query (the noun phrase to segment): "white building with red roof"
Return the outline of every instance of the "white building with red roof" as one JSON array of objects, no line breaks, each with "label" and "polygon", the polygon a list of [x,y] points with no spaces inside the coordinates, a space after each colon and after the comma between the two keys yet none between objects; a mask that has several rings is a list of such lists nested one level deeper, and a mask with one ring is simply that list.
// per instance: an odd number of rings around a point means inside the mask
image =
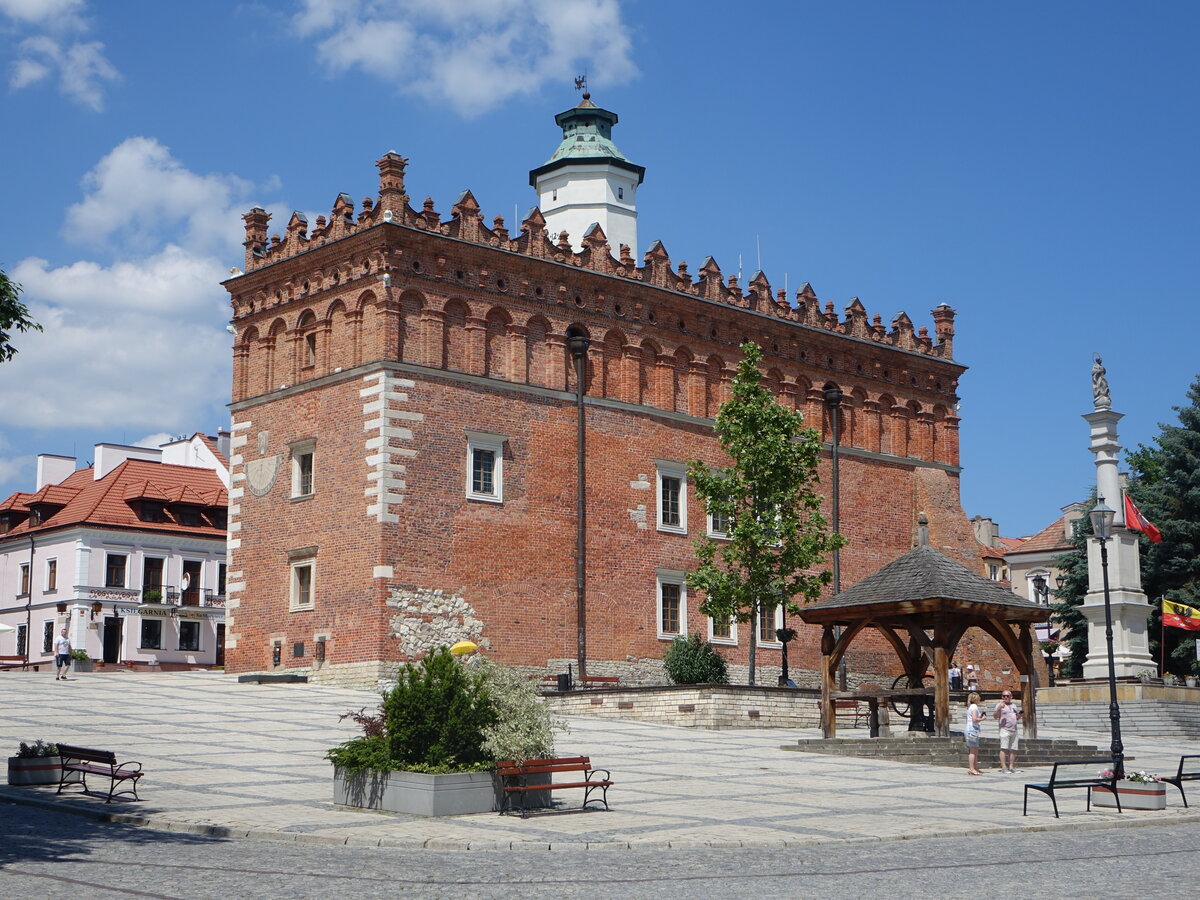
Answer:
[{"label": "white building with red roof", "polygon": [[227,433],[215,438],[198,434],[152,448],[97,443],[93,464],[79,469],[74,458],[43,454],[38,456],[36,489],[31,493],[15,492],[0,504],[0,626],[0,663],[52,663],[54,638],[66,625],[73,648],[85,650],[92,659],[110,664],[148,664],[171,668],[223,664],[229,471]]}]

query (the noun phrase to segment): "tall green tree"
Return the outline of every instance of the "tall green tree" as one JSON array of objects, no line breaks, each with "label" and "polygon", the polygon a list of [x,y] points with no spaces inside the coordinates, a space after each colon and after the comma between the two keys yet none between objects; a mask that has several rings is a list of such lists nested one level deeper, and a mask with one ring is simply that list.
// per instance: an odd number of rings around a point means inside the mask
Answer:
[{"label": "tall green tree", "polygon": [[1071,540],[1072,550],[1055,558],[1053,564],[1063,576],[1063,585],[1054,591],[1056,599],[1051,605],[1052,620],[1059,625],[1062,641],[1070,651],[1070,656],[1063,659],[1061,669],[1062,677],[1073,678],[1082,677],[1082,665],[1087,657],[1089,648],[1087,620],[1080,608],[1088,591],[1087,539],[1093,532],[1089,514],[1096,503],[1094,495],[1090,500],[1082,517],[1074,523]]},{"label": "tall green tree", "polygon": [[699,565],[687,578],[687,585],[706,594],[700,611],[717,620],[750,623],[749,684],[755,684],[758,621],[773,621],[775,610],[781,605],[791,613],[799,612],[800,603],[817,599],[832,577],[830,570],[819,568],[846,540],[830,530],[820,510],[821,498],[814,490],[821,445],[817,431],[804,427],[802,414],[782,407],[762,384],[760,347],[747,341],[732,387],[732,397],[719,410],[714,433],[733,465],[714,469],[697,460],[689,461],[689,476],[709,514],[723,524],[729,540],[702,538],[695,544]]},{"label": "tall green tree", "polygon": [[[1145,536],[1141,536],[1143,588],[1155,608],[1150,621],[1151,653],[1164,656],[1165,670],[1178,675],[1200,672],[1195,653],[1196,633],[1173,628],[1161,629],[1161,600],[1165,599],[1200,609],[1200,376],[1187,389],[1188,405],[1174,408],[1179,415],[1179,425],[1160,424],[1160,432],[1149,446],[1143,445],[1128,455],[1132,476],[1129,492],[1141,511],[1162,533],[1161,543],[1151,543]],[[1165,655],[1159,642],[1160,633],[1166,644]]]},{"label": "tall green tree", "polygon": [[14,329],[23,333],[31,330],[42,331],[42,327],[29,316],[29,310],[20,299],[21,286],[10,279],[4,272],[0,269],[0,363],[10,360],[17,351],[11,342],[12,333]]}]

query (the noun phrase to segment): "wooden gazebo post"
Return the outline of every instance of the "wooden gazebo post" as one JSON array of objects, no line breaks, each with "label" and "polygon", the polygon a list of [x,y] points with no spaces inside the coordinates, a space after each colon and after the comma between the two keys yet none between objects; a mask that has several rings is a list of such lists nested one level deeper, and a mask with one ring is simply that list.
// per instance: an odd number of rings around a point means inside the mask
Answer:
[{"label": "wooden gazebo post", "polygon": [[821,725],[824,739],[833,739],[836,735],[836,715],[832,695],[835,688],[835,666],[832,656],[836,644],[832,625],[826,624],[823,628],[821,642],[822,657],[821,662]]},{"label": "wooden gazebo post", "polygon": [[1031,740],[1037,738],[1036,694],[1033,641],[1029,622],[1020,622],[1019,642],[1024,664],[1026,680],[1022,686],[1023,738]]},{"label": "wooden gazebo post", "polygon": [[949,705],[949,682],[948,678],[949,662],[948,648],[950,627],[945,617],[940,615],[935,617],[933,631],[933,642],[935,733],[937,737],[948,737],[950,724]]}]

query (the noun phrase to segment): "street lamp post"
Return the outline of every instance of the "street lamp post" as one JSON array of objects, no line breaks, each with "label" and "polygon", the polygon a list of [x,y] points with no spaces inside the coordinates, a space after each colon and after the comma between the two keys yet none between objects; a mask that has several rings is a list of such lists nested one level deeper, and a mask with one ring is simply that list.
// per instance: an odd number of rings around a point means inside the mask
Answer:
[{"label": "street lamp post", "polygon": [[[1049,607],[1049,590],[1046,578],[1042,574],[1033,578],[1033,590],[1042,603]],[[1042,647],[1048,674],[1048,687],[1055,687],[1055,675],[1053,665],[1053,656]],[[1046,625],[1046,640],[1049,641],[1051,632],[1051,621],[1048,613]]]},{"label": "street lamp post", "polygon": [[[843,391],[835,385],[829,384],[824,389],[824,400],[829,410],[831,426],[832,494],[832,528],[835,533],[840,533],[840,501],[839,456],[840,404],[843,398]],[[840,593],[840,550],[835,547],[832,560],[832,575],[834,596]],[[847,665],[844,653],[839,664],[838,682],[840,690],[845,691],[847,687]],[[841,631],[840,626],[834,625],[834,641],[840,639]]]},{"label": "street lamp post", "polygon": [[586,459],[586,438],[584,402],[587,356],[590,340],[587,335],[571,328],[568,333],[568,348],[574,362],[576,389],[577,421],[577,536],[576,544],[577,644],[577,665],[579,678],[583,679],[586,674]]},{"label": "street lamp post", "polygon": [[1109,714],[1111,725],[1111,748],[1114,772],[1118,778],[1124,777],[1123,754],[1123,746],[1120,730],[1120,713],[1117,699],[1112,620],[1108,566],[1107,542],[1111,537],[1111,530],[1116,511],[1105,504],[1103,497],[1098,497],[1098,501],[1090,514],[1094,534],[1100,545],[1102,577],[1106,628],[1106,639],[1108,658],[1108,676],[1110,700]]}]

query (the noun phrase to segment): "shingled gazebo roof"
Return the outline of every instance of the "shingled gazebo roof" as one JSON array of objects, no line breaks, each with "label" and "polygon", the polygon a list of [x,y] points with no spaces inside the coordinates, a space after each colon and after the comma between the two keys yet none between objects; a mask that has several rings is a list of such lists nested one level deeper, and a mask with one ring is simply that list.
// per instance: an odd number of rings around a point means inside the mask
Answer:
[{"label": "shingled gazebo roof", "polygon": [[923,545],[916,548],[849,588],[831,598],[804,607],[799,614],[803,621],[814,624],[846,624],[866,618],[882,620],[943,612],[952,612],[971,617],[984,617],[1012,622],[1042,622],[1048,617],[1046,608],[1025,600],[1007,588],[981,576],[932,547]]}]

